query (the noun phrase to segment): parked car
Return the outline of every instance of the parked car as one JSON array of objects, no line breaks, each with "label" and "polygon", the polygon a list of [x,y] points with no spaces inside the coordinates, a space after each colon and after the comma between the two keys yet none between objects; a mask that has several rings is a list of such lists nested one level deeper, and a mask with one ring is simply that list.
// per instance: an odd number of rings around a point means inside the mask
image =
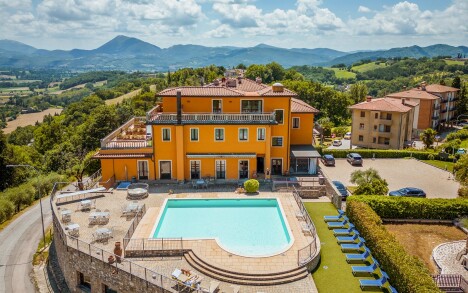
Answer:
[{"label": "parked car", "polygon": [[327,155],[324,155],[321,159],[322,163],[326,166],[335,166],[335,160],[333,156],[334,155],[325,154]]},{"label": "parked car", "polygon": [[342,145],[342,141],[340,140],[333,140],[332,145],[335,146],[341,146]]},{"label": "parked car", "polygon": [[460,154],[460,155],[468,153],[467,152],[465,148],[459,148],[456,153],[456,154]]},{"label": "parked car", "polygon": [[352,165],[362,165],[363,163],[362,157],[357,153],[349,153],[347,156],[347,161]]},{"label": "parked car", "polygon": [[347,200],[346,199],[349,194],[348,191],[342,182],[338,181],[332,181],[333,184],[337,189],[341,195],[343,200]]},{"label": "parked car", "polygon": [[349,140],[351,139],[351,132],[347,132],[344,136],[344,139]]},{"label": "parked car", "polygon": [[415,197],[420,197],[424,198],[426,197],[426,193],[421,189],[412,187],[404,187],[406,188],[401,188],[401,189],[389,192],[389,196],[396,196]]}]

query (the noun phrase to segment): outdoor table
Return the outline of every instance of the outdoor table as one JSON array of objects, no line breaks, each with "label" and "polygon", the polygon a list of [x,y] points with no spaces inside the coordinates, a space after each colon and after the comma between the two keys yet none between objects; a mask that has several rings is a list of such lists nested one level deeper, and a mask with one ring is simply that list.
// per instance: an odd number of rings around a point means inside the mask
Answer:
[{"label": "outdoor table", "polygon": [[130,203],[129,205],[128,203],[127,211],[132,212],[137,212],[139,208],[140,207],[138,203]]},{"label": "outdoor table", "polygon": [[109,212],[94,212],[90,213],[90,214],[88,218],[89,218],[89,220],[97,219],[108,218],[109,218],[110,214]]},{"label": "outdoor table", "polygon": [[86,200],[82,200],[80,203],[81,205],[81,209],[89,209],[91,208],[91,204],[92,204],[91,200],[87,199],[84,199]]},{"label": "outdoor table", "polygon": [[71,224],[66,226],[68,230],[75,230],[79,229],[80,226],[77,224]]},{"label": "outdoor table", "polygon": [[72,211],[70,210],[62,210],[61,213],[62,221],[69,221],[71,218]]},{"label": "outdoor table", "polygon": [[107,239],[111,237],[112,231],[110,229],[106,228],[100,228],[95,231],[96,240],[102,240]]},{"label": "outdoor table", "polygon": [[201,188],[205,187],[205,188],[207,187],[206,182],[202,179],[198,179],[196,182],[197,188]]}]

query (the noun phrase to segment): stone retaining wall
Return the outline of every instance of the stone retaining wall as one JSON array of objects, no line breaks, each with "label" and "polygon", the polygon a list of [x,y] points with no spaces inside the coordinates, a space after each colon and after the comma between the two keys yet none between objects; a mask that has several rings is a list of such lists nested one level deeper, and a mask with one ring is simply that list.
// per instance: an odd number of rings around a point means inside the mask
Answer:
[{"label": "stone retaining wall", "polygon": [[118,292],[138,293],[145,292],[151,292],[164,293],[169,291],[163,289],[121,270],[117,270],[114,266],[99,260],[79,251],[67,246],[63,239],[60,238],[60,233],[54,225],[54,233],[56,236],[53,242],[57,255],[57,259],[68,287],[72,293],[78,293],[86,292],[79,287],[79,272],[90,278],[91,288],[91,293],[102,293],[105,285]]}]

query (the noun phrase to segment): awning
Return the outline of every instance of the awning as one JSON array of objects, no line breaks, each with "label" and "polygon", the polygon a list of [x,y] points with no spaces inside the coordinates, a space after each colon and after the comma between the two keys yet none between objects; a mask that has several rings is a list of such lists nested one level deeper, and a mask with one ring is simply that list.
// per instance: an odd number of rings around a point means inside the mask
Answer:
[{"label": "awning", "polygon": [[290,150],[291,148],[291,157],[294,158],[320,158],[321,156],[315,148],[311,145],[291,145]]},{"label": "awning", "polygon": [[187,153],[187,158],[256,158],[256,153]]}]

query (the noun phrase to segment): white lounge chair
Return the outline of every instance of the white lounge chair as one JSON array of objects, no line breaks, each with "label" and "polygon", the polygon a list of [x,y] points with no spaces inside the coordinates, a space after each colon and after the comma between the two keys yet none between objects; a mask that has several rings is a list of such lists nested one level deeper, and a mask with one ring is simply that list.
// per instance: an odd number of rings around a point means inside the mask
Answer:
[{"label": "white lounge chair", "polygon": [[301,225],[302,231],[303,233],[308,234],[312,234],[312,227],[309,225],[305,223],[302,223]]}]

